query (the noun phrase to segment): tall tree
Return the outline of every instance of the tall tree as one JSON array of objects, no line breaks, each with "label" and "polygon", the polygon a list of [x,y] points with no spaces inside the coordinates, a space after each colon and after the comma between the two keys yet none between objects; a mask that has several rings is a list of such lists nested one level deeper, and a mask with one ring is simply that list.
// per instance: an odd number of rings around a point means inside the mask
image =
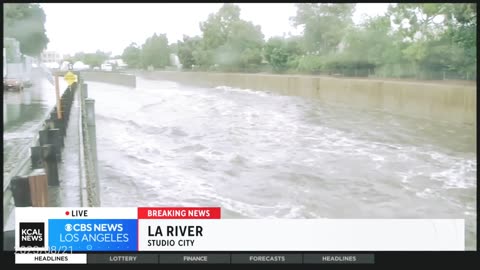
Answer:
[{"label": "tall tree", "polygon": [[353,24],[352,17],[355,8],[355,4],[312,4],[303,3],[301,4],[296,4],[297,8],[297,14],[291,19],[296,27],[302,26],[304,31],[305,47],[309,53],[324,55],[335,51],[344,38],[348,27]]},{"label": "tall tree", "polygon": [[436,70],[439,72],[446,69],[461,72],[471,72],[475,70],[476,64],[476,4],[430,3],[416,4],[399,4],[390,7],[389,11],[395,23],[399,25],[399,32],[403,37],[407,45],[403,52],[405,58],[411,62],[416,69],[415,74],[420,74],[422,69]]},{"label": "tall tree", "polygon": [[197,50],[193,54],[194,58],[199,65],[207,67],[215,65],[224,70],[233,70],[251,68],[258,66],[262,60],[263,33],[259,27],[250,22],[240,19],[240,8],[232,4],[224,4],[217,13],[210,14],[207,20],[199,25],[203,34],[203,38],[201,43],[202,51]]},{"label": "tall tree", "polygon": [[152,37],[148,38],[142,47],[142,51],[141,56],[143,67],[146,68],[152,66],[155,68],[163,68],[170,64],[170,49],[168,44],[168,40],[166,34],[162,34],[158,35],[155,33]]},{"label": "tall tree", "polygon": [[25,4],[9,3],[3,5],[4,9],[4,37],[11,37],[17,39],[20,44],[20,51],[24,54],[32,56],[39,56],[47,46],[49,40],[46,34],[45,25],[46,16],[39,4]]},{"label": "tall tree", "polygon": [[446,7],[446,23],[448,27],[447,36],[451,39],[458,49],[458,54],[455,58],[457,63],[458,64],[454,65],[456,69],[464,73],[476,73],[477,55],[477,3],[467,3],[465,4],[444,4]]},{"label": "tall tree", "polygon": [[136,68],[141,67],[141,50],[136,43],[132,43],[127,47],[125,48],[121,57],[124,62],[131,68]]},{"label": "tall tree", "polygon": [[200,22],[200,28],[203,34],[204,46],[209,49],[215,49],[221,46],[226,42],[229,35],[232,29],[232,24],[240,20],[240,8],[233,4],[224,4],[217,13],[209,15],[208,19],[204,22]]},{"label": "tall tree", "polygon": [[180,61],[184,69],[189,69],[193,68],[191,67],[198,64],[197,63],[194,56],[195,50],[199,49],[201,45],[201,38],[199,37],[191,37],[184,35],[183,40],[178,42],[177,45],[179,61]]}]

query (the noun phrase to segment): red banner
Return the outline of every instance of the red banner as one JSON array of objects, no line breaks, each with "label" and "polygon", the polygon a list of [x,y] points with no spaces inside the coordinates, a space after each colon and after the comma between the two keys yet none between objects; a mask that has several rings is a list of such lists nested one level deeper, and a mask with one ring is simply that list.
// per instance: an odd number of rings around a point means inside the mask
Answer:
[{"label": "red banner", "polygon": [[138,207],[138,219],[221,219],[221,211],[220,207]]}]

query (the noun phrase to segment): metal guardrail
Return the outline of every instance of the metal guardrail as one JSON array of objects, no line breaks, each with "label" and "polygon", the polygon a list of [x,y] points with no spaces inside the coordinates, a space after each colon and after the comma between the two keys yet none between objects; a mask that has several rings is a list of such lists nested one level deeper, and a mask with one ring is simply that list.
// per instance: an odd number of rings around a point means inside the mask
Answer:
[{"label": "metal guardrail", "polygon": [[[86,84],[80,83],[80,89],[81,127],[81,144],[80,163],[81,172],[82,186],[82,201],[86,202],[88,207],[97,207],[101,205],[100,194],[100,188],[97,165],[96,136],[94,106],[94,101],[88,98],[88,89]],[[87,197],[85,201],[85,196]]]},{"label": "metal guardrail", "polygon": [[85,158],[84,153],[85,149],[83,137],[83,129],[82,104],[81,100],[83,100],[84,96],[83,92],[85,91],[84,83],[79,83],[79,90],[77,94],[79,107],[78,108],[79,115],[78,120],[78,124],[79,130],[78,128],[79,148],[79,171],[80,189],[81,207],[88,207],[89,205],[88,201],[87,178],[85,171],[86,171],[85,164]]}]

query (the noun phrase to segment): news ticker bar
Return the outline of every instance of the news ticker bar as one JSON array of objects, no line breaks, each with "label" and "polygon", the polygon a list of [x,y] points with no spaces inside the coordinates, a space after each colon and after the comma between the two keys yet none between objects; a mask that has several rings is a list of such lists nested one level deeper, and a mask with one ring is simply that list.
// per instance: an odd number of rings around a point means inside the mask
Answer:
[{"label": "news ticker bar", "polygon": [[16,264],[371,264],[375,263],[374,254],[350,254],[294,253],[264,253],[241,253],[217,254],[199,253],[185,254],[180,254],[59,254],[55,255],[47,254],[15,254],[15,260]]},{"label": "news ticker bar", "polygon": [[16,208],[15,217],[15,251],[23,251],[92,252],[97,251],[110,252],[163,251],[185,252],[214,251],[239,252],[238,251],[280,252],[284,251],[315,252],[320,250],[349,251],[463,251],[465,247],[465,228],[464,220],[458,219],[222,219],[219,207],[161,207],[137,208],[30,208]]}]

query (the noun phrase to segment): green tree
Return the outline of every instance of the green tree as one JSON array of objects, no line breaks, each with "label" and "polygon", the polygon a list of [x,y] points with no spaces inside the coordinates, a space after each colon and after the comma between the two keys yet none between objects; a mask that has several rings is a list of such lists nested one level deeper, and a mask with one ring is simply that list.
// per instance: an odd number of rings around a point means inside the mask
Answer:
[{"label": "green tree", "polygon": [[323,64],[324,60],[323,57],[316,55],[304,55],[299,58],[297,70],[301,72],[306,73],[317,74],[323,70],[324,62]]},{"label": "green tree", "polygon": [[104,62],[110,58],[111,54],[111,53],[104,52],[99,50],[98,49],[95,53],[91,53],[85,54],[85,56],[83,60],[83,62],[91,67],[100,67]]},{"label": "green tree", "polygon": [[162,34],[158,35],[155,33],[152,37],[148,38],[142,47],[141,56],[142,64],[144,68],[149,68],[147,67],[152,66],[155,68],[163,68],[170,64],[170,49],[168,44],[168,40],[166,34]]},{"label": "green tree", "polygon": [[439,73],[443,70],[451,70],[461,72],[474,72],[476,69],[476,4],[427,3],[425,4],[399,4],[390,7],[389,13],[392,17],[394,22],[400,26],[398,31],[407,45],[402,51],[406,60],[411,62],[416,76],[420,75],[424,72],[435,72]]},{"label": "green tree", "polygon": [[4,9],[4,37],[9,37],[17,39],[20,44],[20,49],[21,53],[32,56],[39,56],[47,46],[49,40],[46,34],[45,25],[46,16],[39,4],[27,4],[9,3],[3,5]]},{"label": "green tree", "polygon": [[224,4],[217,13],[213,13],[209,15],[206,21],[200,23],[200,28],[202,32],[202,42],[200,43],[201,47],[196,50],[193,54],[197,64],[203,68],[209,68],[216,64],[220,64],[223,62],[232,62],[228,59],[233,55],[227,53],[230,49],[225,45],[233,24],[233,23],[240,20],[240,9],[238,6],[231,4]]},{"label": "green tree", "polygon": [[4,39],[4,47],[6,50],[6,58],[8,63],[17,63],[21,61],[21,56],[16,53],[14,44],[14,40],[8,39],[10,40]]},{"label": "green tree", "polygon": [[465,4],[444,4],[446,12],[446,24],[448,28],[446,35],[453,42],[455,49],[451,49],[456,51],[457,56],[453,58],[456,63],[451,64],[450,69],[454,69],[464,73],[469,73],[476,74],[477,54],[476,55],[477,42],[477,7],[476,3],[469,3]]},{"label": "green tree", "polygon": [[361,25],[350,28],[345,39],[346,43],[345,54],[350,58],[355,60],[368,61],[380,65],[384,63],[385,57],[383,54],[395,41],[395,37],[389,33],[391,28],[390,21],[390,17],[385,16],[368,17]]},{"label": "green tree", "polygon": [[230,69],[253,69],[261,64],[262,59],[263,35],[260,26],[257,26],[250,22],[239,20],[230,24],[229,34],[226,42],[222,47],[216,58],[218,64],[219,64]]},{"label": "green tree", "polygon": [[141,50],[136,43],[132,43],[127,47],[125,48],[121,57],[124,62],[131,68],[137,68],[141,67]]},{"label": "green tree", "polygon": [[185,35],[184,34],[183,41],[179,41],[177,44],[178,55],[179,59],[184,69],[191,69],[193,65],[197,65],[194,55],[195,50],[201,47],[201,41],[202,41],[200,37],[189,37]]},{"label": "green tree", "polygon": [[229,35],[232,30],[232,25],[236,22],[240,21],[240,8],[233,4],[224,4],[217,13],[209,15],[208,19],[204,22],[200,22],[200,28],[203,34],[203,37],[205,49],[215,49],[225,44]]},{"label": "green tree", "polygon": [[303,26],[304,34],[305,49],[310,53],[325,55],[335,51],[337,47],[343,39],[349,26],[353,25],[352,16],[355,9],[355,4],[310,4],[304,3],[300,4],[296,4],[297,8],[297,14],[291,19],[296,27]]},{"label": "green tree", "polygon": [[303,53],[299,40],[295,37],[293,37],[286,39],[282,37],[271,37],[266,43],[264,47],[264,56],[267,62],[269,62],[275,72],[283,72],[289,69],[296,69],[298,66],[299,58]]},{"label": "green tree", "polygon": [[176,42],[169,45],[169,47],[170,53],[175,54],[179,55],[178,54],[178,43],[179,41]]},{"label": "green tree", "polygon": [[202,42],[200,44],[201,50],[197,50],[193,52],[193,57],[198,65],[209,68],[213,66],[217,66],[221,69],[228,71],[254,69],[261,64],[262,60],[263,34],[260,28],[252,23],[240,19],[240,8],[232,4],[224,4],[217,13],[210,14],[207,20],[199,25],[203,34]]},{"label": "green tree", "polygon": [[90,66],[91,67],[100,67],[104,62],[110,58],[111,53],[98,50],[94,53],[90,53],[78,52],[73,56],[71,60],[73,63],[79,61],[83,62],[85,64]]}]

